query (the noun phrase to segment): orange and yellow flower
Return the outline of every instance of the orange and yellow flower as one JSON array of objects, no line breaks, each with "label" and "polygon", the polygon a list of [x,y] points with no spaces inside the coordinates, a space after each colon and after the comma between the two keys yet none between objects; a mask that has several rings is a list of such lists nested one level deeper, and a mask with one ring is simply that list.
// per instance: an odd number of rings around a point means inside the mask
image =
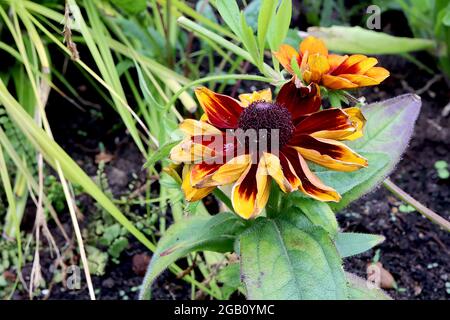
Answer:
[{"label": "orange and yellow flower", "polygon": [[313,82],[330,89],[348,89],[376,85],[380,83],[389,76],[389,72],[385,69],[381,67],[374,67],[378,62],[376,58],[366,56],[361,54],[345,55],[329,54],[328,50],[323,41],[311,36],[304,39],[300,44],[299,51],[290,46],[285,44],[281,46],[278,52],[273,53],[278,60],[288,72],[295,76],[294,69],[291,62],[296,61],[300,69],[303,81],[307,84]]},{"label": "orange and yellow flower", "polygon": [[[322,201],[340,201],[340,195],[332,188],[324,184],[309,168],[306,159],[333,170],[344,171],[353,171],[367,166],[367,160],[353,151],[340,141],[356,139],[361,136],[365,120],[358,108],[320,110],[319,86],[315,84],[297,89],[293,82],[288,82],[281,89],[276,101],[272,101],[271,89],[240,95],[239,100],[211,91],[204,87],[196,89],[195,93],[205,113],[200,121],[188,119],[180,123],[180,128],[186,135],[185,139],[172,149],[170,157],[175,163],[184,163],[182,188],[188,201],[196,201],[203,198],[218,186],[232,185],[231,198],[234,211],[245,219],[253,218],[260,214],[268,200],[273,179],[284,193],[298,190],[315,199]],[[258,132],[277,132],[277,142],[273,139],[268,149],[248,149],[248,141],[229,134],[231,130],[239,129],[245,132],[252,129]],[[257,133],[255,140],[267,139],[269,136]]]}]

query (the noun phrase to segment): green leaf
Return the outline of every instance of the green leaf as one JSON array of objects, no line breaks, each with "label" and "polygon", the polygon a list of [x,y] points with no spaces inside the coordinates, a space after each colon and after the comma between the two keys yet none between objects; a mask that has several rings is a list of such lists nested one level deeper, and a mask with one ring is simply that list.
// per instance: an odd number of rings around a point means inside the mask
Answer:
[{"label": "green leaf", "polygon": [[321,227],[329,233],[332,238],[337,234],[338,229],[338,225],[335,214],[331,209],[329,205],[323,202],[322,202],[308,198],[302,198],[296,197],[300,193],[295,193],[291,195],[295,199],[294,201],[295,205],[299,208],[314,225]]},{"label": "green leaf", "polygon": [[146,0],[110,0],[113,4],[122,10],[130,14],[137,14],[146,10]]},{"label": "green leaf", "polygon": [[225,22],[235,35],[237,35],[240,39],[241,35],[241,28],[240,15],[240,11],[236,1],[234,0],[216,0],[216,7],[220,15]]},{"label": "green leaf", "polygon": [[242,283],[240,279],[240,267],[239,263],[233,263],[226,266],[220,270],[216,277],[216,280],[221,283],[223,283],[221,290],[222,291],[223,299],[228,300],[232,293],[241,288],[242,291]]},{"label": "green leaf", "polygon": [[299,44],[300,42],[301,44],[302,39],[299,34],[299,31],[295,29],[289,29],[287,33],[287,35],[283,42],[284,43],[289,45],[295,48],[298,48]]},{"label": "green leaf", "polygon": [[362,253],[370,249],[379,244],[385,240],[384,236],[371,234],[355,233],[337,233],[335,240],[335,244],[339,253],[342,258],[348,257]]},{"label": "green leaf", "polygon": [[171,264],[180,258],[192,252],[200,250],[206,250],[220,252],[228,252],[233,250],[233,244],[238,233],[242,231],[244,226],[242,220],[237,217],[233,214],[226,212],[211,216],[192,216],[184,218],[171,226],[166,232],[160,240],[155,251],[147,271],[141,291],[140,297],[144,298],[148,296],[151,285],[155,278]]},{"label": "green leaf", "polygon": [[149,109],[154,108],[161,111],[165,109],[164,106],[157,102],[149,88],[147,84],[147,82],[143,73],[139,65],[136,61],[134,61],[135,67],[138,75],[139,85],[140,88],[147,103],[149,107]]},{"label": "green leaf", "polygon": [[445,169],[449,166],[448,165],[447,161],[443,160],[439,160],[435,162],[434,167],[439,170],[440,169]]},{"label": "green leaf", "polygon": [[217,24],[218,23],[217,18],[211,5],[209,2],[209,0],[199,0],[196,5],[196,11],[211,21]]},{"label": "green leaf", "polygon": [[349,53],[372,54],[397,54],[423,50],[433,49],[437,44],[432,40],[416,38],[398,37],[393,36],[380,32],[365,29],[358,26],[353,27],[339,26],[333,26],[328,28],[320,27],[312,27],[308,28],[308,34],[320,38],[325,41],[326,45],[331,51]]},{"label": "green leaf", "polygon": [[[269,43],[270,49],[273,51],[277,51],[285,39],[288,34],[290,24],[292,15],[292,0],[282,0],[278,8],[277,12],[275,16],[270,23],[267,35],[267,39]],[[298,42],[293,46],[297,47],[299,42]]]},{"label": "green leaf", "polygon": [[334,107],[338,107],[340,108],[342,104],[341,103],[341,98],[338,91],[333,90],[328,92],[328,98],[330,102],[330,105]]},{"label": "green leaf", "polygon": [[98,276],[102,276],[104,275],[106,266],[108,262],[108,254],[104,252],[101,251],[95,247],[91,246],[86,246],[86,250],[87,254],[89,269],[91,273],[92,274]]},{"label": "green leaf", "polygon": [[270,25],[271,25],[272,19],[275,13],[278,1],[272,0],[262,0],[262,1],[258,17],[258,25],[257,36],[258,44],[260,51],[259,53],[261,58],[263,57],[266,40],[266,36]]},{"label": "green leaf", "polygon": [[391,300],[393,299],[382,290],[378,288],[373,286],[369,287],[367,281],[355,275],[350,273],[346,273],[348,281],[348,287],[349,299],[354,300]]},{"label": "green leaf", "polygon": [[259,67],[261,66],[261,62],[259,58],[260,54],[258,50],[258,46],[257,41],[253,33],[253,32],[252,28],[248,26],[246,22],[244,13],[242,11],[240,15],[241,29],[241,39],[246,49],[252,58],[252,62],[258,66]]},{"label": "green leaf", "polygon": [[176,141],[172,141],[168,142],[163,145],[151,155],[147,161],[144,165],[144,169],[152,166],[157,162],[165,158],[167,158],[172,148],[178,144],[182,140],[178,140]]},{"label": "green leaf", "polygon": [[255,33],[257,31],[258,25],[258,18],[261,5],[261,0],[253,0],[246,6],[244,10],[245,18],[248,24],[252,29]]},{"label": "green leaf", "polygon": [[247,291],[249,299],[347,299],[347,288],[345,276],[341,264],[341,259],[327,232],[320,228],[299,229],[294,223],[284,219],[274,220],[262,218],[255,222],[254,226],[242,234],[240,238],[241,272]]},{"label": "green leaf", "polygon": [[127,238],[123,237],[120,237],[116,239],[108,249],[108,252],[111,256],[112,257],[117,259],[124,250],[128,247],[129,243]]},{"label": "green leaf", "polygon": [[334,211],[339,210],[352,201],[357,199],[373,189],[385,179],[399,161],[408,144],[413,132],[414,125],[419,113],[421,105],[421,101],[419,96],[412,94],[406,94],[391,99],[363,106],[361,108],[362,113],[367,120],[363,138],[346,143],[349,147],[368,158],[368,168],[362,169],[355,172],[341,174],[331,173],[318,173],[318,177],[323,178],[324,183],[329,183],[332,187],[336,187],[343,197],[339,203],[331,205]]}]

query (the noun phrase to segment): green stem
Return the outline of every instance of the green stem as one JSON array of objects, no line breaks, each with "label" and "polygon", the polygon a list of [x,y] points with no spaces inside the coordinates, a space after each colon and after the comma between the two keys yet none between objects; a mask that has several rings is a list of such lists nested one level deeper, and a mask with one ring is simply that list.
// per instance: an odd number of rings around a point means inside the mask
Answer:
[{"label": "green stem", "polygon": [[215,189],[213,192],[214,195],[221,201],[233,212],[234,212],[233,206],[231,201],[229,197],[221,190],[219,188],[215,188]]},{"label": "green stem", "polygon": [[280,210],[280,190],[277,184],[273,181],[272,182],[272,187],[270,192],[270,196],[268,202],[266,206],[266,211],[267,217],[272,218],[274,218],[279,214]]},{"label": "green stem", "polygon": [[437,224],[447,231],[450,231],[450,222],[443,218],[433,211],[426,207],[392,182],[390,179],[386,179],[383,183],[386,188],[396,196],[403,201],[407,203],[413,207],[421,214],[433,222]]},{"label": "green stem", "polygon": [[245,50],[231,42],[225,39],[221,36],[213,32],[182,16],[178,20],[179,25],[188,30],[205,37],[210,39],[223,47],[228,50],[250,62],[260,69],[262,73],[272,78],[272,82],[278,82],[283,80],[280,74],[267,64],[265,62],[262,66],[258,65],[258,61],[254,61],[252,57],[249,52]]}]

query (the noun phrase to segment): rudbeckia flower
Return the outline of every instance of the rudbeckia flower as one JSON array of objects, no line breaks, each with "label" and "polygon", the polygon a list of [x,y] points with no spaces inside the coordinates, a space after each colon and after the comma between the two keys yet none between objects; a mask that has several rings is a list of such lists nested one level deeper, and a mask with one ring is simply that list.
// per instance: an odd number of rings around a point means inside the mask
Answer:
[{"label": "rudbeckia flower", "polygon": [[285,44],[281,46],[278,52],[273,53],[278,60],[288,72],[295,76],[294,69],[291,62],[296,61],[300,69],[303,81],[307,84],[313,82],[330,89],[348,89],[376,85],[380,83],[389,76],[389,72],[385,69],[381,67],[374,67],[378,62],[376,58],[366,56],[361,54],[349,55],[345,55],[329,54],[328,50],[323,41],[311,36],[304,39],[300,44],[299,51],[290,46]]},{"label": "rudbeckia flower", "polygon": [[[287,193],[298,190],[315,199],[322,201],[340,201],[340,195],[332,188],[324,184],[309,168],[306,159],[333,170],[344,171],[353,171],[367,166],[367,161],[340,141],[356,139],[361,136],[365,119],[358,108],[340,109],[336,108],[319,111],[318,85],[304,86],[299,91],[291,81],[282,87],[277,100],[273,101],[270,89],[240,95],[238,100],[212,91],[204,87],[196,89],[195,93],[205,113],[201,120],[187,119],[180,124],[180,128],[186,135],[185,139],[171,150],[170,159],[177,163],[183,163],[182,186],[187,201],[197,201],[211,192],[215,187],[232,184],[231,199],[235,213],[246,219],[256,217],[264,209],[269,197],[272,179],[276,182],[282,191]],[[257,132],[247,140],[235,133],[238,132]],[[258,148],[251,148],[249,144],[257,142]],[[266,142],[265,147],[261,147],[260,142]]]}]

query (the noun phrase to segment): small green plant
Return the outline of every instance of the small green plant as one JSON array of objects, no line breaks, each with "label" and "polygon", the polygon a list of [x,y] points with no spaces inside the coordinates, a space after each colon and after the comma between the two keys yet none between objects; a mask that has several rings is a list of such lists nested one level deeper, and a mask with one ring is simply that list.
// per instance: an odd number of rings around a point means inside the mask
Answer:
[{"label": "small green plant", "polygon": [[401,204],[398,209],[399,209],[400,212],[405,213],[410,213],[416,211],[416,209],[410,205],[408,204]]},{"label": "small green plant", "polygon": [[448,167],[449,167],[447,162],[444,160],[439,160],[435,162],[434,166],[440,179],[442,179],[444,180],[449,178],[450,177],[450,173]]}]

